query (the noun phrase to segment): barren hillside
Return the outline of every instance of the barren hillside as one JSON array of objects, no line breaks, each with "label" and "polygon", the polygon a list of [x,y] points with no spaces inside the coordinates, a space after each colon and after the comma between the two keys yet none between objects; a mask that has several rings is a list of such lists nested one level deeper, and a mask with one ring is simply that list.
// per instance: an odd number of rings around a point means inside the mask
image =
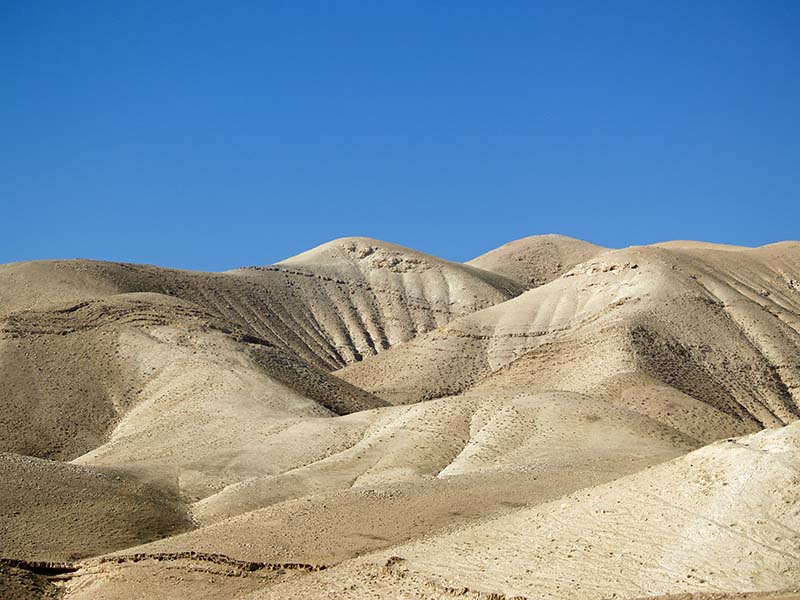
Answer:
[{"label": "barren hillside", "polygon": [[520,284],[526,289],[539,286],[555,279],[571,269],[576,265],[586,261],[608,250],[590,243],[560,235],[539,235],[513,241],[467,262],[466,264],[488,271],[502,275]]},{"label": "barren hillside", "polygon": [[[600,396],[642,412],[703,441],[787,423],[797,417],[797,395],[800,391],[800,367],[796,358],[800,349],[800,244],[787,244],[755,249],[721,250],[706,247],[686,248],[637,247],[608,252],[579,265],[552,282],[529,291],[509,301],[456,320],[395,349],[337,372],[341,377],[394,403],[412,402],[458,393],[468,389],[563,389]],[[707,416],[699,424],[696,415]]]},{"label": "barren hillside", "polygon": [[273,265],[207,273],[81,260],[0,265],[0,472],[0,594],[13,598],[447,598],[635,598],[685,594],[696,600],[759,592],[790,599],[800,580],[800,428],[800,242],[787,242],[754,249],[679,241],[613,251],[558,235],[520,239],[462,265],[368,238],[339,239]]},{"label": "barren hillside", "polygon": [[452,319],[506,300],[523,291],[521,286],[499,275],[433,257],[394,245],[363,238],[346,238],[329,243],[276,265],[239,269],[225,273],[202,273],[147,266],[82,260],[18,263],[0,266],[0,316],[22,310],[58,308],[121,293],[150,292],[174,297],[194,304],[218,318],[326,370],[337,369],[444,324]]}]

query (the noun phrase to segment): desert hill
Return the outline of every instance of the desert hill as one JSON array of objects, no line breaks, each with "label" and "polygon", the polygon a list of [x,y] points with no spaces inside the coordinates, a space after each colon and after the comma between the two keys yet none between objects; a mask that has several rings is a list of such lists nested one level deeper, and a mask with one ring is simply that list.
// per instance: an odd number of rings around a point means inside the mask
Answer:
[{"label": "desert hill", "polygon": [[469,526],[352,561],[303,579],[284,582],[254,595],[250,598],[315,597],[359,598],[396,593],[411,597],[448,598],[456,591],[470,597],[565,599],[569,598],[648,597],[669,593],[712,593],[794,588],[797,582],[798,474],[800,467],[800,426],[795,425],[718,443],[640,473],[531,508],[523,508],[474,526]]},{"label": "desert hill", "polygon": [[0,494],[0,556],[33,561],[63,561],[101,554],[112,550],[179,533],[192,527],[188,512],[179,500],[176,489],[159,489],[129,473],[84,467],[63,462],[49,461],[0,452],[0,474],[3,484]]},{"label": "desert hill", "polygon": [[[0,419],[3,450],[47,458],[72,458],[97,447],[122,417],[131,416],[156,396],[162,400],[160,412],[165,412],[164,399],[171,396],[178,402],[192,397],[194,403],[214,388],[202,388],[203,379],[214,381],[216,399],[243,388],[262,399],[258,403],[272,414],[296,415],[344,413],[382,405],[382,401],[300,361],[294,356],[240,332],[196,306],[161,294],[121,294],[48,311],[23,311],[10,314],[0,326],[0,365],[8,407]],[[284,390],[276,404],[268,405],[269,387]],[[294,405],[287,399],[296,398]]]},{"label": "desert hill", "polygon": [[0,468],[7,483],[0,496],[0,592],[10,597],[125,598],[419,597],[634,598],[660,595],[787,591],[800,581],[797,497],[800,363],[800,242],[786,242],[755,248],[678,241],[614,250],[559,236],[535,236],[508,244],[462,265],[368,238],[338,239],[273,265],[207,273],[93,261],[44,261],[0,265]]},{"label": "desert hill", "polygon": [[506,300],[523,291],[519,285],[499,275],[447,261],[393,245],[362,238],[347,238],[329,243],[277,265],[239,269],[225,273],[202,273],[138,265],[81,260],[19,263],[0,266],[0,316],[22,310],[63,307],[116,294],[146,292],[162,294],[190,302],[248,334],[270,342],[278,348],[294,354],[313,366],[328,370],[339,368],[444,324],[452,319]]},{"label": "desert hill", "polygon": [[[381,355],[339,371],[337,375],[394,403],[412,402],[477,389],[561,389],[611,398],[705,442],[727,435],[738,435],[767,426],[783,425],[796,418],[800,371],[796,357],[800,348],[800,283],[800,246],[790,245],[741,250],[636,248],[608,252],[579,265],[557,279],[499,305],[468,315]],[[708,423],[712,431],[701,430]],[[698,424],[697,415],[706,417]]]},{"label": "desert hill", "polygon": [[[549,501],[546,485],[535,495],[529,481],[518,494],[532,501],[504,507],[491,516],[475,515],[431,536],[424,520],[413,541],[380,549],[380,540],[366,540],[366,532],[385,534],[402,526],[414,528],[414,514],[431,515],[425,505],[439,507],[459,498],[463,491],[501,480],[456,480],[448,498],[426,489],[415,504],[411,491],[395,488],[307,498],[83,564],[67,583],[67,598],[126,598],[146,584],[152,590],[167,590],[171,598],[219,594],[228,589],[231,598],[449,598],[455,595],[470,598],[605,598],[610,597],[635,598],[682,594],[681,599],[739,598],[738,592],[775,592],[774,598],[793,598],[797,595],[776,591],[794,589],[797,579],[797,528],[798,428],[796,424],[713,444],[692,453],[614,481],[579,490]],[[177,583],[170,571],[211,573],[211,578],[186,577]],[[307,560],[281,562],[268,560],[280,556]],[[231,575],[237,575],[234,586],[225,585]],[[475,504],[480,495],[469,498]]]},{"label": "desert hill", "polygon": [[565,236],[549,234],[529,237],[513,241],[473,259],[466,264],[504,276],[518,283],[527,289],[548,283],[571,269],[576,265],[586,261],[606,251],[606,248]]}]

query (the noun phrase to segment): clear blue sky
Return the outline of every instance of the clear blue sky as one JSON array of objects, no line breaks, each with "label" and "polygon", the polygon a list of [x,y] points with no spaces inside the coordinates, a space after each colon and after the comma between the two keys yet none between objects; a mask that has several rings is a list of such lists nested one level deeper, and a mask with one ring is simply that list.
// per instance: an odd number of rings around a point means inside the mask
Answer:
[{"label": "clear blue sky", "polygon": [[539,233],[561,233],[612,246],[686,238],[753,245],[800,237],[800,1],[468,2],[388,2],[0,1],[0,262],[38,258],[85,257],[211,270],[270,263],[336,237],[365,234],[462,261],[512,239]]}]

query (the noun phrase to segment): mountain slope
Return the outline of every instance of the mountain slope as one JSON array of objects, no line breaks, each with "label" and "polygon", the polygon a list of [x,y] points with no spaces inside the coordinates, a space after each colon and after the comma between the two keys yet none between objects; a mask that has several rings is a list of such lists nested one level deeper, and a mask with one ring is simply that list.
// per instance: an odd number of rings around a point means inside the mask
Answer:
[{"label": "mountain slope", "polygon": [[311,365],[330,371],[342,367],[444,324],[454,318],[508,299],[522,291],[518,285],[498,275],[428,256],[395,245],[359,238],[337,240],[275,266],[241,269],[225,273],[203,273],[137,265],[82,260],[18,263],[0,266],[0,315],[28,309],[43,309],[68,305],[121,293],[150,292],[175,297],[195,304],[218,319],[296,355]]},{"label": "mountain slope", "polygon": [[507,277],[528,289],[542,285],[571,270],[575,266],[609,250],[600,246],[565,236],[551,234],[528,237],[513,241],[473,259],[466,264]]},{"label": "mountain slope", "polygon": [[184,531],[193,527],[186,508],[178,499],[176,490],[165,487],[160,488],[122,471],[106,471],[0,452],[0,478],[3,482],[0,492],[0,556],[31,561],[60,561],[96,555]]},{"label": "mountain slope", "polygon": [[[224,556],[249,563],[330,565],[457,525],[466,525],[529,504],[542,503],[585,486],[596,485],[685,453],[692,446],[678,434],[649,420],[593,399],[562,393],[507,397],[469,396],[449,398],[402,407],[390,407],[324,420],[334,431],[317,425],[310,437],[333,441],[347,437],[346,429],[358,434],[350,445],[325,458],[274,476],[248,479],[194,504],[193,515],[203,526],[189,533],[115,553],[114,560],[125,566],[122,572],[108,565],[98,574],[90,564],[76,576],[76,589],[90,588],[94,594],[130,594],[140,571],[129,563],[161,560],[179,569],[180,559],[193,553],[204,556]],[[269,454],[281,460],[289,448],[284,444],[275,444]],[[188,595],[199,593],[193,584],[182,591]],[[298,444],[293,452],[302,454],[308,451]],[[288,433],[298,440],[304,429]]]},{"label": "mountain slope", "polygon": [[[317,567],[338,563],[326,569],[269,580],[246,576],[250,590],[242,595],[251,600],[274,598],[329,598],[352,599],[370,597],[446,599],[455,596],[470,598],[572,599],[633,598],[678,594],[684,600],[737,597],[735,593],[792,589],[797,583],[798,478],[800,474],[800,424],[720,442],[643,471],[547,502],[547,480],[539,489],[528,479],[521,493],[538,501],[489,514],[474,514],[449,529],[430,532],[430,507],[448,499],[459,510],[462,490],[490,495],[497,479],[453,477],[451,493],[443,497],[429,486],[416,503],[408,490],[347,492],[349,497],[327,495],[283,504],[135,549],[136,553],[119,552],[114,561],[121,566],[99,570],[89,560],[68,584],[68,600],[91,598],[84,590],[110,598],[127,598],[144,570],[164,584],[170,579],[168,567],[152,572],[156,560],[179,567],[187,548],[227,552],[219,555],[254,561],[288,557]],[[345,561],[348,553],[357,554],[385,543],[367,539],[373,533],[417,538]],[[211,595],[225,589],[224,582],[207,583],[204,590]],[[182,587],[183,594],[196,593],[199,586],[196,581]]]},{"label": "mountain slope", "polygon": [[797,484],[800,473],[800,424],[714,444],[666,464],[533,509],[523,509],[484,524],[391,550],[404,560],[397,566],[438,584],[541,598],[601,598],[614,594],[624,597],[685,592],[714,592],[761,591],[793,587],[800,576],[796,533],[800,527]]},{"label": "mountain slope", "polygon": [[[457,393],[467,389],[561,389],[620,400],[629,407],[704,441],[787,423],[800,415],[797,406],[800,382],[800,284],[800,245],[739,251],[684,250],[643,247],[610,252],[580,265],[555,280],[504,303],[469,315],[376,357],[338,371],[337,375],[396,404]],[[697,429],[697,414],[711,417],[711,427]],[[641,401],[649,395],[654,403]]]},{"label": "mountain slope", "polygon": [[[6,408],[0,417],[1,444],[3,450],[49,458],[70,458],[99,446],[120,419],[155,397],[164,398],[171,395],[176,403],[192,394],[195,405],[200,398],[195,394],[221,396],[245,385],[248,395],[268,394],[259,387],[280,387],[286,397],[295,397],[296,408],[283,401],[271,406],[259,403],[277,415],[344,413],[382,405],[378,399],[316,369],[260,340],[235,331],[198,307],[163,295],[141,294],[120,294],[59,309],[15,312],[0,323],[0,375],[4,383],[2,398]],[[165,387],[159,387],[168,371],[172,373]],[[201,389],[202,380],[213,382],[211,388]]]},{"label": "mountain slope", "polygon": [[[445,479],[467,474],[512,472],[547,475],[552,486],[559,478],[580,486],[596,481],[596,477],[625,473],[635,467],[653,464],[694,448],[693,441],[632,411],[620,410],[606,402],[566,393],[543,393],[536,395],[466,395],[401,407],[385,408],[337,419],[336,430],[317,430],[316,436],[331,436],[330,445],[348,427],[361,437],[354,444],[322,459],[272,476],[251,479],[232,486],[196,504],[193,511],[196,519],[205,523],[295,498],[340,490],[377,488],[383,486]],[[363,428],[364,419],[369,419],[369,427]]]},{"label": "mountain slope", "polygon": [[0,480],[0,595],[47,598],[341,598],[623,598],[722,593],[789,590],[800,578],[798,489],[800,465],[800,242],[783,242],[756,249],[679,241],[612,251],[557,235],[520,239],[463,266],[369,238],[342,238],[271,266],[204,273],[96,261],[53,261],[0,265]]}]

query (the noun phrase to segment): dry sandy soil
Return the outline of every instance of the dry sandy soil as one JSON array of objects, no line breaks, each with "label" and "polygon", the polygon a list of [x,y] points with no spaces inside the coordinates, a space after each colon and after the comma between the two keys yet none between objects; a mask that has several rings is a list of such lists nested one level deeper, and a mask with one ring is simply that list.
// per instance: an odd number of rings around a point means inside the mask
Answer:
[{"label": "dry sandy soil", "polygon": [[713,600],[800,599],[800,242],[785,242],[755,249],[678,241],[613,250],[557,235],[519,239],[461,265],[367,237],[336,240],[274,265],[208,273],[82,260],[0,264],[0,599],[344,598],[629,599]]}]

